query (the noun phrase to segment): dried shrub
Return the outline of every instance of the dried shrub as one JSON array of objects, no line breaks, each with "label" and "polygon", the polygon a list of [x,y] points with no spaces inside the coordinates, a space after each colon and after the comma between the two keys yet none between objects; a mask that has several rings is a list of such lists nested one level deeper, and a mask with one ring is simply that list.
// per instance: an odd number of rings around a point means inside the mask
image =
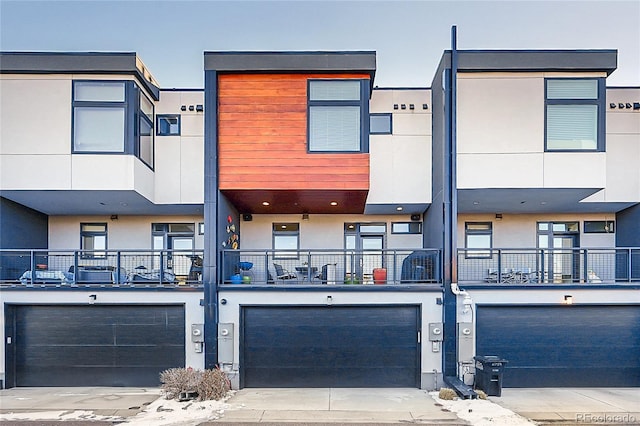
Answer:
[{"label": "dried shrub", "polygon": [[212,370],[206,370],[202,372],[201,377],[196,390],[198,393],[198,400],[202,401],[205,400],[219,400],[225,396],[230,389],[230,382],[225,373],[218,369],[214,369]]},{"label": "dried shrub", "polygon": [[457,398],[457,394],[453,389],[447,388],[441,388],[439,392],[439,393],[438,397],[443,400],[453,400]]},{"label": "dried shrub", "polygon": [[176,399],[182,392],[196,392],[199,381],[200,372],[191,368],[171,368],[160,373],[160,380],[162,384],[161,388],[165,393],[166,399]]},{"label": "dried shrub", "polygon": [[190,368],[174,368],[166,370],[160,373],[161,388],[165,394],[165,399],[179,399],[181,394],[197,394],[200,401],[213,399],[218,400],[225,396],[230,389],[230,382],[225,373],[218,369],[201,371]]},{"label": "dried shrub", "polygon": [[487,394],[482,390],[476,389],[475,391],[478,396],[479,399],[487,400]]}]

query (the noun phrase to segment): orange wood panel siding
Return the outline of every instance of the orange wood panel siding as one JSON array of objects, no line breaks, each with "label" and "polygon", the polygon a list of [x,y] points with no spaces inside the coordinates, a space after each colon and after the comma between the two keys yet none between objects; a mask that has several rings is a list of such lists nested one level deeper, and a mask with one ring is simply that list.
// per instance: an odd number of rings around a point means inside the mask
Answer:
[{"label": "orange wood panel siding", "polygon": [[369,79],[368,74],[223,74],[218,77],[218,134],[219,186],[221,190],[244,189],[269,189],[286,190],[290,189],[369,190],[369,153],[339,154],[307,153],[307,80],[311,78],[346,78]]}]

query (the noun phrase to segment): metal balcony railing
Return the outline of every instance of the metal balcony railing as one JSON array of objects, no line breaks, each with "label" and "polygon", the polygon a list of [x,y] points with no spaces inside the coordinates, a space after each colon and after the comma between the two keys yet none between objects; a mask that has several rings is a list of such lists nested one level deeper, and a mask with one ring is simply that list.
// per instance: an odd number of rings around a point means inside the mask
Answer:
[{"label": "metal balcony railing", "polygon": [[441,284],[440,261],[440,249],[396,249],[394,250],[289,250],[222,250],[220,262],[220,285],[250,284],[255,285],[343,285],[392,284]]},{"label": "metal balcony railing", "polygon": [[499,249],[459,249],[457,257],[458,283],[512,284],[581,284],[590,285],[597,284],[640,283],[640,248],[575,248],[569,249],[501,248]]},{"label": "metal balcony railing", "polygon": [[133,286],[138,287],[161,286],[166,287],[177,286],[202,287],[202,268],[203,250],[93,250],[0,250],[0,285],[5,286],[17,285],[26,286]]}]

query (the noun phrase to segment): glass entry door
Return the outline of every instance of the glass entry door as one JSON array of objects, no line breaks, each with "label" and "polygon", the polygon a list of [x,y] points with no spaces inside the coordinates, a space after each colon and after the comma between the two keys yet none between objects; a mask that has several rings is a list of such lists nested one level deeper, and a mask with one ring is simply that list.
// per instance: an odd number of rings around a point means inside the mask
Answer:
[{"label": "glass entry door", "polygon": [[364,284],[373,284],[373,270],[376,268],[383,268],[383,251],[384,237],[380,236],[361,236],[362,255],[360,257],[358,275]]},{"label": "glass entry door", "polygon": [[345,247],[348,252],[345,261],[346,283],[363,284],[373,284],[373,269],[384,267],[384,249],[386,229],[386,224],[348,224],[345,228]]},{"label": "glass entry door", "polygon": [[575,250],[579,247],[579,231],[578,222],[538,222],[538,248],[544,249],[545,255],[543,259],[541,259],[545,269],[543,278],[545,282],[562,283],[580,282],[580,255],[579,250]]}]

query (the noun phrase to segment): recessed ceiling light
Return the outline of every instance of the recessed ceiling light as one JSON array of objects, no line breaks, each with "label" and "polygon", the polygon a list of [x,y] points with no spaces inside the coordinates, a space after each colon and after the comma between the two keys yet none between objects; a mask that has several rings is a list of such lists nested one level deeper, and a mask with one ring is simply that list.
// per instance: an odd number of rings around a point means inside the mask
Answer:
[{"label": "recessed ceiling light", "polygon": [[548,203],[545,201],[541,201],[541,205],[545,205]]},{"label": "recessed ceiling light", "polygon": [[478,201],[474,201],[473,204],[474,205],[479,205],[479,202]]},{"label": "recessed ceiling light", "polygon": [[330,205],[333,206],[337,206],[338,204],[338,202],[334,201],[330,202]]},{"label": "recessed ceiling light", "polygon": [[397,207],[396,208],[397,211],[402,211],[403,209],[403,207],[401,206],[399,206]]},{"label": "recessed ceiling light", "polygon": [[271,204],[267,201],[263,201],[262,204],[264,206],[268,206]]}]

